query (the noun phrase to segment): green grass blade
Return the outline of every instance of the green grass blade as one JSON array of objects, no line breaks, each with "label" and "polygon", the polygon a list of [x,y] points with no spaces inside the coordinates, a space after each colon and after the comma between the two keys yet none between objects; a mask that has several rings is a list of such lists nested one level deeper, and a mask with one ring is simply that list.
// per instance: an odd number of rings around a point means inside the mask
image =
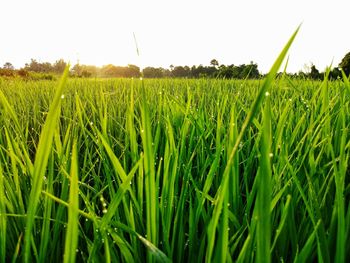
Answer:
[{"label": "green grass blade", "polygon": [[107,212],[103,217],[101,220],[101,225],[99,226],[103,229],[108,225],[112,218],[114,216],[123,197],[126,192],[130,187],[130,183],[134,176],[142,161],[143,161],[142,158],[141,158],[130,171],[125,180],[119,187],[118,191],[117,192],[111,201],[111,202],[108,207]]},{"label": "green grass blade", "polygon": [[78,164],[77,147],[76,142],[73,145],[71,166],[70,177],[70,188],[69,197],[68,218],[66,236],[65,244],[64,261],[65,263],[72,262],[74,263],[76,258],[76,251],[78,244],[79,231],[78,227],[79,221],[78,223],[79,199],[78,172]]},{"label": "green grass blade", "polygon": [[288,215],[289,207],[290,203],[292,198],[291,195],[288,195],[286,200],[285,205],[283,209],[279,225],[278,225],[274,239],[271,249],[271,254],[273,250],[274,249],[277,242],[278,238],[280,235],[283,229]]},{"label": "green grass blade", "polygon": [[5,198],[4,181],[3,170],[1,166],[0,167],[0,261],[1,263],[5,263],[6,261],[6,232],[7,224],[6,209],[5,202],[6,196]]},{"label": "green grass blade", "polygon": [[[227,163],[225,169],[223,173],[223,178],[216,196],[217,201],[215,206],[212,219],[210,221],[208,228],[208,239],[207,260],[211,261],[211,256],[214,248],[215,240],[215,233],[221,211],[224,198],[223,197],[226,193],[227,185],[229,181],[227,178],[232,168],[232,164],[234,160],[234,157],[238,149],[244,135],[249,125],[250,125],[258,111],[261,103],[266,94],[265,94],[272,84],[275,77],[287,53],[299,30],[300,25],[293,34],[285,46],[275,62],[272,67],[263,84],[258,93],[256,98],[253,103],[242,126],[241,130],[232,149]],[[260,247],[265,245],[264,249],[265,253],[270,251],[269,245],[267,247],[267,242],[263,242]],[[265,223],[269,220],[269,216],[263,213],[264,223]],[[264,199],[262,206],[266,206],[267,200]],[[267,234],[270,230],[270,228],[265,231]],[[266,197],[270,192],[263,196]],[[269,214],[269,206],[267,210]],[[269,240],[268,236],[265,240]]]},{"label": "green grass blade", "polygon": [[151,242],[145,238],[140,235],[137,235],[140,241],[146,246],[148,250],[154,257],[154,258],[157,262],[164,263],[169,263],[172,261],[160,250]]},{"label": "green grass blade", "polygon": [[342,77],[347,91],[349,96],[350,96],[350,85],[349,78],[348,78],[343,70],[341,70],[342,74]]},{"label": "green grass blade", "polygon": [[300,252],[297,256],[294,262],[299,263],[309,262],[311,254],[312,254],[314,245],[314,242],[317,235],[318,227],[320,225],[320,221],[318,221],[315,228],[312,233],[307,240],[307,241]]},{"label": "green grass blade", "polygon": [[283,49],[274,63],[262,85],[258,93],[256,98],[253,103],[243,124],[235,144],[231,152],[228,163],[225,170],[229,168],[232,164],[233,158],[236,153],[241,142],[244,134],[246,130],[253,120],[255,116],[259,110],[260,105],[266,93],[271,86],[276,75],[286,55],[296,36],[300,28],[300,25],[293,34]]},{"label": "green grass blade", "polygon": [[32,187],[30,194],[29,201],[29,205],[27,211],[27,216],[26,229],[24,237],[24,262],[30,262],[30,249],[32,237],[32,232],[34,224],[34,220],[42,188],[43,179],[46,171],[46,167],[50,153],[52,149],[51,147],[53,142],[54,133],[58,120],[60,112],[61,102],[61,96],[68,76],[69,68],[67,65],[56,91],[55,96],[51,104],[50,109],[48,114],[40,136],[39,143],[35,157],[33,178]]},{"label": "green grass blade", "polygon": [[257,233],[256,237],[257,241],[257,262],[270,262],[271,260],[270,250],[271,234],[271,217],[270,213],[271,203],[271,178],[272,176],[270,160],[271,146],[271,122],[270,101],[269,96],[267,99],[263,116],[262,137],[261,149],[260,168],[258,182],[258,190],[256,203],[257,221]]}]

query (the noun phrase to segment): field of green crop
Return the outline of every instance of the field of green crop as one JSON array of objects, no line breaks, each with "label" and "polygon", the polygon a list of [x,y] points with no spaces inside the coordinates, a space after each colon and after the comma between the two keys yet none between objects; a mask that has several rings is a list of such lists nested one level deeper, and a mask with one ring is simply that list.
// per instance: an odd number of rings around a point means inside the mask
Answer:
[{"label": "field of green crop", "polygon": [[350,86],[347,78],[334,82],[291,79],[283,75],[275,79],[275,74],[285,54],[281,55],[265,80],[252,81],[218,80],[136,80],[68,79],[64,76],[59,84],[53,81],[40,81],[0,80],[0,262],[168,262],[347,262],[350,258],[350,174],[349,169],[350,145]]}]

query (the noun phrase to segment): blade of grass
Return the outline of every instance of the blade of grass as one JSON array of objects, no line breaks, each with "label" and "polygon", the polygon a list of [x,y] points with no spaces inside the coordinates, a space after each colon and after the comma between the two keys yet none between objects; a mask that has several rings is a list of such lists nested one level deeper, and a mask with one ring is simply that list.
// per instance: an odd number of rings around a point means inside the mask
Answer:
[{"label": "blade of grass", "polygon": [[65,70],[58,86],[48,114],[43,128],[40,136],[39,143],[35,157],[33,178],[32,187],[30,194],[29,201],[29,205],[27,211],[27,216],[26,229],[24,237],[24,262],[30,262],[30,248],[32,237],[32,233],[37,206],[38,206],[42,187],[43,179],[46,171],[46,167],[51,150],[54,134],[60,113],[61,101],[61,96],[68,76],[69,70],[69,65],[65,69]]},{"label": "blade of grass", "polygon": [[[253,120],[258,111],[265,94],[272,84],[275,77],[287,53],[299,30],[300,25],[293,34],[283,49],[273,65],[262,86],[259,90],[258,94],[251,107],[244,122],[243,122],[241,130],[238,136],[231,152],[223,174],[223,178],[216,196],[217,201],[214,209],[213,216],[208,226],[208,239],[207,258],[210,262],[215,242],[215,234],[219,216],[221,212],[223,199],[224,201],[223,195],[225,195],[226,187],[228,182],[227,178],[231,169],[232,164],[234,160],[234,157],[238,149],[246,130]],[[270,249],[264,249],[269,252]],[[267,209],[269,212],[269,207]]]},{"label": "blade of grass", "polygon": [[76,258],[76,251],[78,243],[79,232],[78,227],[79,221],[78,223],[79,200],[78,172],[78,164],[77,147],[76,142],[73,143],[72,158],[70,176],[70,188],[69,197],[68,218],[66,236],[64,258],[64,263],[72,262],[74,263]]},{"label": "blade of grass", "polygon": [[5,198],[4,183],[4,178],[2,166],[0,164],[0,261],[1,263],[5,263],[6,261],[6,232],[7,224],[6,209],[5,202],[6,196]]},{"label": "blade of grass", "polygon": [[271,203],[271,178],[272,176],[270,160],[271,146],[271,120],[270,103],[270,99],[271,98],[267,97],[265,108],[263,116],[263,123],[260,164],[258,190],[256,203],[257,219],[257,262],[270,262],[271,260],[270,248],[271,236],[271,217],[270,213]]}]

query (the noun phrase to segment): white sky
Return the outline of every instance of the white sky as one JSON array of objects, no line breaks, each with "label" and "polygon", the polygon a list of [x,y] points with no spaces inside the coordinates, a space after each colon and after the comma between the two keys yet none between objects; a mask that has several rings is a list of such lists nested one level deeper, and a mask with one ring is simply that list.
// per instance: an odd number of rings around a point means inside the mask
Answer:
[{"label": "white sky", "polygon": [[[333,65],[337,66],[346,53],[350,51],[349,15],[350,7],[350,0],[239,0],[172,0],[27,0],[0,0],[0,66],[9,61],[17,67],[21,67],[32,58],[42,62],[46,61],[53,62],[61,57],[75,64],[79,58],[81,64],[94,64],[99,66],[111,63],[117,65],[136,64],[140,66],[160,66],[168,68],[170,64],[177,65],[208,65],[211,59],[216,58],[220,64],[233,64],[237,65],[253,61],[258,63],[259,70],[265,73],[269,69],[282,48],[299,24],[304,23],[291,49],[288,71],[293,72],[304,69],[304,65],[313,62],[318,69],[322,70],[333,61]],[[133,31],[136,36],[140,52],[140,58],[136,53]]]}]

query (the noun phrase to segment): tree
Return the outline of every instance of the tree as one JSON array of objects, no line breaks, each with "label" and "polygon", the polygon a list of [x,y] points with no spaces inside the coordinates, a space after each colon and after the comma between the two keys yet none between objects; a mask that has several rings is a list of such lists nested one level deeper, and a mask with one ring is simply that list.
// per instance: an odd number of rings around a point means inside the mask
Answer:
[{"label": "tree", "polygon": [[219,66],[219,62],[215,59],[213,59],[210,61],[210,65],[213,65],[211,66],[215,67]]},{"label": "tree", "polygon": [[102,67],[101,72],[102,77],[121,77],[123,74],[123,72],[121,72],[120,67],[115,66],[111,64],[109,64]]},{"label": "tree", "polygon": [[78,63],[76,64],[72,67],[70,71],[72,75],[78,77],[82,77],[83,67]]},{"label": "tree", "polygon": [[131,78],[132,77],[140,77],[141,75],[140,69],[139,67],[135,65],[129,64],[125,70],[125,77]]},{"label": "tree", "polygon": [[312,64],[310,70],[309,77],[312,79],[317,80],[322,78],[322,73],[321,75],[319,71],[314,64]]},{"label": "tree", "polygon": [[218,75],[219,78],[229,79],[233,77],[233,70],[232,70],[234,66],[233,65],[229,66],[224,65],[220,65]]},{"label": "tree", "polygon": [[7,62],[3,65],[3,69],[12,70],[14,70],[14,66],[9,62]]},{"label": "tree", "polygon": [[251,61],[249,65],[244,65],[246,64],[241,65],[242,69],[241,71],[240,78],[243,79],[247,78],[247,77],[251,79],[255,79],[260,77],[260,74],[258,70],[258,65]]},{"label": "tree", "polygon": [[67,64],[63,59],[60,59],[56,61],[53,66],[53,70],[54,72],[59,74],[63,73],[64,70]]},{"label": "tree", "polygon": [[146,78],[160,78],[164,77],[164,72],[165,72],[163,68],[162,68],[147,67],[143,69],[143,76]]},{"label": "tree", "polygon": [[337,67],[336,67],[332,69],[329,74],[329,78],[332,80],[337,80],[335,79],[341,78],[342,75],[340,69]]},{"label": "tree", "polygon": [[340,61],[339,67],[343,69],[343,70],[347,76],[350,74],[350,52],[348,52],[344,57],[341,62]]},{"label": "tree", "polygon": [[46,73],[53,72],[53,66],[48,62],[41,63],[36,61],[35,59],[31,59],[31,61],[28,65],[28,63],[25,64],[25,68],[24,69],[28,71],[39,72]]},{"label": "tree", "polygon": [[175,66],[173,70],[172,69],[172,73],[173,77],[180,78],[188,77],[190,74],[190,68],[187,66]]}]

